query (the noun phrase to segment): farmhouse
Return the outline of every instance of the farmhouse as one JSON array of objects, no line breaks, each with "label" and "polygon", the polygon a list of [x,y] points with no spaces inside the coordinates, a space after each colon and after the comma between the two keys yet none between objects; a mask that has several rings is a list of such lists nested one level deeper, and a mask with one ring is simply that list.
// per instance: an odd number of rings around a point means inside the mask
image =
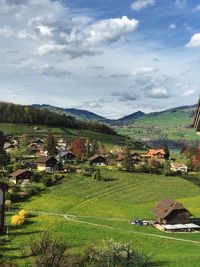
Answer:
[{"label": "farmhouse", "polygon": [[29,181],[29,180],[31,176],[31,172],[27,170],[23,169],[19,169],[10,174],[11,179],[15,184],[22,183],[28,181]]},{"label": "farmhouse", "polygon": [[151,149],[149,149],[148,154],[152,159],[164,159],[165,157],[165,153],[164,149],[160,148],[160,149],[155,148],[155,149],[153,148]]},{"label": "farmhouse", "polygon": [[170,166],[171,171],[176,172],[180,171],[181,172],[186,173],[188,170],[187,166],[183,164],[179,163],[171,163]]},{"label": "farmhouse", "polygon": [[62,148],[66,148],[67,146],[67,145],[66,141],[62,138],[58,140],[58,146]]},{"label": "farmhouse", "polygon": [[62,151],[62,149],[56,157],[57,160],[60,161],[64,164],[68,162],[73,162],[76,158],[76,157],[72,152],[68,151]]},{"label": "farmhouse", "polygon": [[96,155],[92,156],[89,160],[91,165],[99,166],[103,166],[107,165],[107,161],[105,157],[101,155]]},{"label": "farmhouse", "polygon": [[19,146],[9,142],[6,142],[4,145],[4,149],[7,153],[11,153],[17,149],[19,149]]},{"label": "farmhouse", "polygon": [[171,199],[165,199],[158,204],[151,210],[152,212],[156,217],[156,222],[159,224],[171,225],[178,224],[188,224],[191,214],[182,204]]},{"label": "farmhouse", "polygon": [[37,169],[40,171],[44,171],[49,172],[58,170],[57,169],[57,160],[52,156],[40,156],[37,160]]}]

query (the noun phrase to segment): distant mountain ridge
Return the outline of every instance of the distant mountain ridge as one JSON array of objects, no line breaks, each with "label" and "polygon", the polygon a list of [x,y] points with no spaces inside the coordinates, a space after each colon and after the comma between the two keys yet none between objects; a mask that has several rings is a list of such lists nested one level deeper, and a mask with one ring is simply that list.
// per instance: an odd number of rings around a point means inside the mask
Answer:
[{"label": "distant mountain ridge", "polygon": [[73,108],[62,108],[49,105],[45,104],[40,105],[38,104],[34,104],[31,106],[41,109],[45,109],[56,112],[61,114],[65,114],[71,116],[73,116],[79,119],[86,120],[94,120],[112,125],[120,126],[132,123],[133,122],[143,118],[155,116],[166,113],[167,112],[176,112],[181,111],[190,112],[191,110],[191,116],[192,116],[196,107],[196,105],[187,105],[168,109],[163,111],[148,113],[148,114],[141,111],[138,111],[118,119],[108,119],[95,113],[86,110]]}]

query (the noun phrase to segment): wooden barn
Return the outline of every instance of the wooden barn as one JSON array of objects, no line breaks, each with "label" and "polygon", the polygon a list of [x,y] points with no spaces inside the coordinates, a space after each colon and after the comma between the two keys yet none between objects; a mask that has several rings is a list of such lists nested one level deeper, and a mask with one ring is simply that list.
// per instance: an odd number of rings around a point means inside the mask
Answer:
[{"label": "wooden barn", "polygon": [[190,219],[191,214],[182,204],[171,199],[165,199],[158,204],[151,210],[152,212],[156,217],[156,222],[160,224],[172,225],[177,224],[188,224]]},{"label": "wooden barn", "polygon": [[57,160],[52,156],[40,156],[37,160],[37,169],[40,171],[44,171],[49,172],[58,170],[57,169]]},{"label": "wooden barn", "polygon": [[197,105],[197,108],[195,116],[193,125],[195,130],[199,136],[200,134],[200,97]]},{"label": "wooden barn", "polygon": [[29,181],[30,178],[32,173],[30,171],[23,169],[19,169],[10,174],[11,179],[15,184],[22,183],[28,181]]}]

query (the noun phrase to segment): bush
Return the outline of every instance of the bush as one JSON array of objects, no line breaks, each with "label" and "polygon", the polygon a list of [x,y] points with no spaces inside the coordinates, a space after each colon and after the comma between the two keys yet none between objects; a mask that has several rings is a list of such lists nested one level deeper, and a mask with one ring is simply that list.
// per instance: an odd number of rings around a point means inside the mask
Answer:
[{"label": "bush", "polygon": [[22,217],[18,215],[15,215],[11,217],[11,224],[16,225],[23,225],[25,221],[26,220]]},{"label": "bush", "polygon": [[53,182],[51,178],[47,176],[44,176],[43,179],[43,184],[47,187],[48,187],[52,186]]},{"label": "bush", "polygon": [[28,217],[28,212],[25,210],[20,210],[18,214],[20,217],[24,218]]}]

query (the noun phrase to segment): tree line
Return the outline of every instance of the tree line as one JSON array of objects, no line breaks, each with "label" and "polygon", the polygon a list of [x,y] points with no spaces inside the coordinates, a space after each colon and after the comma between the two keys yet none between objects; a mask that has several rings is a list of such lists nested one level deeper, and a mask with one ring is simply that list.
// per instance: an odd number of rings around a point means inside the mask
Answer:
[{"label": "tree line", "polygon": [[94,121],[89,122],[78,120],[71,116],[68,116],[64,114],[58,114],[58,113],[46,110],[41,110],[34,107],[2,102],[0,104],[0,122],[3,123],[27,124],[36,125],[43,125],[57,127],[63,127],[75,129],[79,130],[83,129],[84,130],[90,130],[96,132],[108,134],[116,134],[115,131],[108,126],[104,124]]}]

